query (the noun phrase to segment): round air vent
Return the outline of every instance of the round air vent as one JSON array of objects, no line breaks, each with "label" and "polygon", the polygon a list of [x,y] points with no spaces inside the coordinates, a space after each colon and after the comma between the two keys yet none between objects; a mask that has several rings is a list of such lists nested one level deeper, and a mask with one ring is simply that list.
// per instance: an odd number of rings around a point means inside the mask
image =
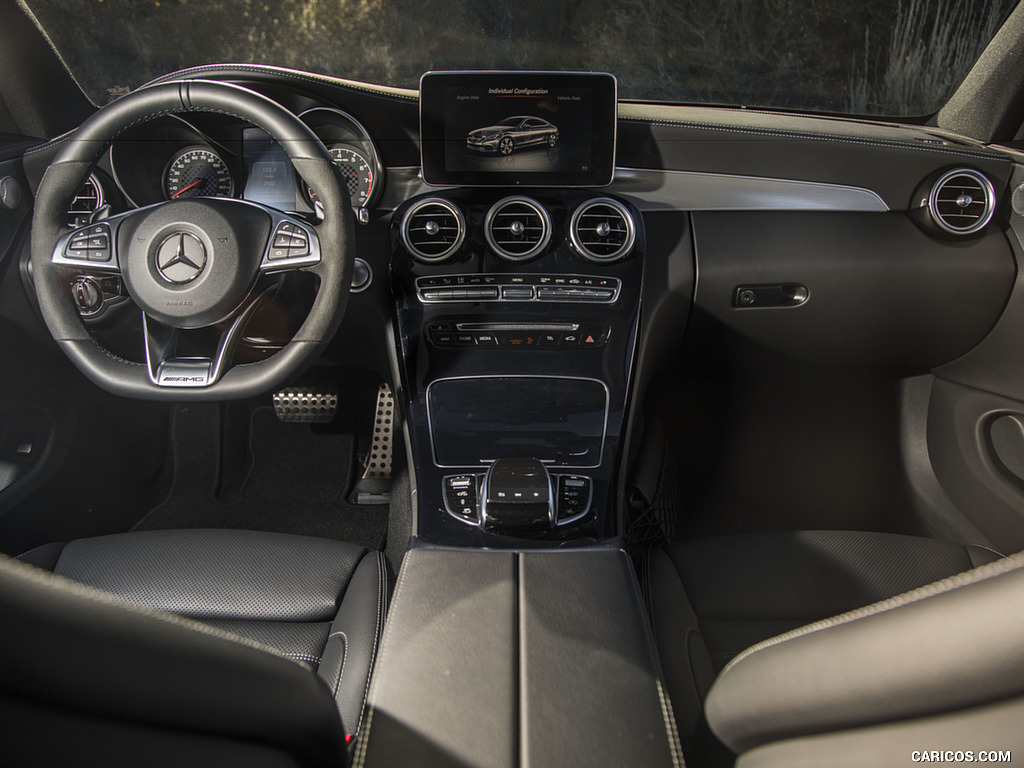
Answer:
[{"label": "round air vent", "polygon": [[933,185],[928,201],[929,211],[936,224],[947,232],[960,235],[970,234],[979,231],[990,221],[994,213],[996,200],[993,186],[985,176],[971,169],[956,169],[946,173]]},{"label": "round air vent", "polygon": [[486,217],[484,230],[487,242],[497,255],[511,261],[524,261],[541,253],[547,245],[551,236],[551,226],[548,212],[539,204],[528,197],[516,197],[503,198],[491,208]]},{"label": "round air vent", "polygon": [[633,218],[624,205],[610,198],[598,198],[583,203],[574,213],[570,222],[570,239],[575,250],[587,260],[595,262],[611,262],[622,258],[629,253],[635,242],[636,232]]},{"label": "round air vent", "polygon": [[427,262],[440,262],[454,254],[460,248],[465,236],[465,220],[460,210],[446,199],[430,198],[418,202],[407,211],[402,222],[401,234],[404,245],[417,259]]},{"label": "round air vent", "polygon": [[80,227],[88,223],[92,213],[99,209],[104,203],[102,187],[95,175],[90,174],[80,190],[73,199],[68,210],[68,225],[72,227]]}]

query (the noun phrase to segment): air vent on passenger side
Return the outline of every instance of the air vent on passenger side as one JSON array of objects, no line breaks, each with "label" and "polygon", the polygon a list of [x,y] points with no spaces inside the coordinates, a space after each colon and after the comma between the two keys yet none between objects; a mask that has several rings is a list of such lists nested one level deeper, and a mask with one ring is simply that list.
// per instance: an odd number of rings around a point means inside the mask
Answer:
[{"label": "air vent on passenger side", "polygon": [[634,245],[636,233],[633,218],[627,209],[619,202],[610,198],[596,198],[584,203],[574,212],[570,224],[570,240],[576,251],[587,260],[595,262],[609,262],[619,260],[628,254]]},{"label": "air vent on passenger side", "polygon": [[993,186],[987,178],[978,172],[970,169],[956,169],[946,173],[933,185],[928,201],[929,212],[937,225],[947,232],[960,235],[971,234],[980,230],[991,220],[995,209],[996,200]]},{"label": "air vent on passenger side", "polygon": [[524,261],[541,253],[547,245],[551,236],[551,226],[548,212],[539,204],[530,198],[514,196],[502,199],[491,208],[487,215],[484,228],[486,241],[498,256],[510,261]]},{"label": "air vent on passenger side", "polygon": [[99,209],[104,203],[102,188],[95,175],[90,174],[79,192],[75,196],[69,206],[67,222],[70,227],[79,227],[87,224],[92,213]]},{"label": "air vent on passenger side", "polygon": [[422,261],[435,263],[445,260],[457,251],[465,238],[465,219],[458,207],[446,200],[439,198],[428,198],[418,202],[407,211],[402,222],[401,235],[404,244],[414,257]]}]

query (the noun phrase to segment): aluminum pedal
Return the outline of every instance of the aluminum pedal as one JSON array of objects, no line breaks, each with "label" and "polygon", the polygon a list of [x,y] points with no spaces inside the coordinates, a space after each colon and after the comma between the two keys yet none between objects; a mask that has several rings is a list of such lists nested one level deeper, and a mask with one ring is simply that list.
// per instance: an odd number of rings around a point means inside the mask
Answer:
[{"label": "aluminum pedal", "polygon": [[370,452],[365,459],[362,480],[377,479],[391,480],[392,455],[395,419],[394,414],[394,399],[392,391],[387,383],[381,383],[378,393],[374,429]]},{"label": "aluminum pedal", "polygon": [[309,387],[292,387],[283,389],[273,394],[273,405],[276,417],[282,422],[313,423],[328,423],[333,420],[337,411],[339,396],[336,388],[318,386],[316,389]]},{"label": "aluminum pedal", "polygon": [[349,497],[356,504],[373,504],[386,503],[390,497],[393,446],[396,420],[394,397],[389,385],[383,382],[379,387],[376,405],[371,445],[363,463],[363,472]]}]

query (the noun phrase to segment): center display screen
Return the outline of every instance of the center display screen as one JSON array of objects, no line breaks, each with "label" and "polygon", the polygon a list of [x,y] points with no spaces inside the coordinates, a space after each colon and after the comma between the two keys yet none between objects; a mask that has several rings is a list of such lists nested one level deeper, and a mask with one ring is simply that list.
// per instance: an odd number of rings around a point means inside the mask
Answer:
[{"label": "center display screen", "polygon": [[420,79],[421,158],[423,177],[427,184],[469,186],[605,186],[613,181],[617,108],[617,85],[613,75],[598,73],[521,72],[429,72]]}]

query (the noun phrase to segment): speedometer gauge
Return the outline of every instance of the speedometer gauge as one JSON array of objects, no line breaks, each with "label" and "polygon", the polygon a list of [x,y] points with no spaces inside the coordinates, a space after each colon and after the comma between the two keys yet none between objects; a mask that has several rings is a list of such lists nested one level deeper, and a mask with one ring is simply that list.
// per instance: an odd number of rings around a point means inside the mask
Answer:
[{"label": "speedometer gauge", "polygon": [[[349,146],[333,146],[329,150],[347,183],[352,205],[357,208],[365,206],[370,199],[375,181],[371,163],[362,153]],[[306,185],[306,190],[311,201],[316,201],[316,193]]]},{"label": "speedometer gauge", "polygon": [[207,147],[195,146],[186,148],[177,154],[171,162],[166,173],[165,192],[167,198],[172,199],[201,196],[232,197],[234,184],[226,163],[217,153]]}]

